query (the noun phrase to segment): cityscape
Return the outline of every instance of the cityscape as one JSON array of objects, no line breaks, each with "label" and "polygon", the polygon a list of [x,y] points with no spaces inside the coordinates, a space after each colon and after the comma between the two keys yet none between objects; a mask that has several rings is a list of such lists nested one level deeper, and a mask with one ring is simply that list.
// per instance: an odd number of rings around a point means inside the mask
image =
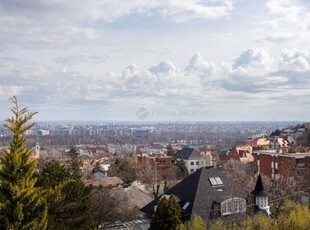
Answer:
[{"label": "cityscape", "polygon": [[158,0],[140,1],[105,0],[71,1],[49,0],[0,0],[0,230],[241,230],[275,230],[310,229],[310,2],[306,0],[271,0],[257,1],[235,0]]},{"label": "cityscape", "polygon": [[[229,189],[225,193],[231,193],[230,188],[234,182],[243,188],[246,195],[251,191],[264,194],[262,198],[254,197],[258,210],[263,210],[268,218],[272,216],[271,209],[272,205],[279,205],[283,201],[271,203],[273,199],[277,201],[284,195],[289,196],[298,189],[302,191],[293,197],[303,203],[309,203],[309,196],[307,196],[308,174],[310,167],[310,122],[285,122],[167,122],[96,122],[60,121],[58,122],[38,122],[24,133],[28,147],[31,151],[31,158],[38,160],[44,165],[60,164],[69,167],[73,159],[77,160],[82,183],[88,186],[92,186],[96,195],[94,199],[99,199],[102,204],[92,205],[92,216],[108,207],[116,216],[103,215],[99,218],[97,223],[100,229],[124,229],[128,228],[141,229],[149,228],[154,222],[148,217],[154,215],[154,206],[158,205],[160,197],[187,197],[189,193],[186,181],[198,174],[200,179],[196,182],[198,186],[206,186],[206,191],[215,191]],[[199,189],[193,194],[190,201],[181,201],[183,212],[188,213],[183,218],[189,222],[197,213],[202,220],[212,221],[208,227],[216,225],[220,217],[235,214],[236,221],[243,222],[238,215],[249,212],[257,216],[257,209],[250,208],[246,209],[249,204],[248,195],[234,198],[238,200],[238,206],[230,207],[229,200],[225,200],[225,207],[220,208],[221,212],[216,211],[209,202],[201,204],[203,209],[208,208],[209,212],[216,212],[212,218],[204,213],[199,212],[199,208],[190,204],[204,196]],[[7,146],[13,133],[3,126],[0,130],[0,156],[4,156]],[[254,190],[255,175],[259,175],[255,189],[264,189],[264,185],[258,185],[264,181],[266,190],[260,191]],[[107,204],[107,199],[114,199],[116,203]],[[96,188],[105,188],[104,193],[98,192]]]}]

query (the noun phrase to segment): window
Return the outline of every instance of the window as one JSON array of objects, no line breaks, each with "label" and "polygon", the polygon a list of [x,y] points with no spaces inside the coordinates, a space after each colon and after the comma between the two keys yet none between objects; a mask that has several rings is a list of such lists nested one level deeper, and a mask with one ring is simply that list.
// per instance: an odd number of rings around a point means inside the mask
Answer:
[{"label": "window", "polygon": [[196,165],[200,164],[198,163],[200,162],[196,161]]},{"label": "window", "polygon": [[244,210],[246,208],[245,205],[245,204],[242,199],[239,199],[238,202],[239,202],[238,206],[239,204],[239,209],[242,210]]},{"label": "window", "polygon": [[212,186],[221,185],[223,185],[223,183],[220,177],[210,177],[209,180]]},{"label": "window", "polygon": [[296,164],[304,164],[304,158],[296,158]]},{"label": "window", "polygon": [[210,177],[209,180],[212,186],[218,185],[217,184],[217,183],[214,177]]},{"label": "window", "polygon": [[246,212],[246,200],[242,198],[233,198],[226,200],[221,203],[221,210],[222,216],[227,215],[244,212]]},{"label": "window", "polygon": [[194,162],[189,163],[192,165],[194,165]]},{"label": "window", "polygon": [[194,169],[191,169],[191,172],[194,172]]},{"label": "window", "polygon": [[267,208],[268,206],[268,197],[256,197],[256,203],[259,207],[260,208]]},{"label": "window", "polygon": [[218,185],[223,185],[223,183],[220,177],[215,177],[215,179]]}]

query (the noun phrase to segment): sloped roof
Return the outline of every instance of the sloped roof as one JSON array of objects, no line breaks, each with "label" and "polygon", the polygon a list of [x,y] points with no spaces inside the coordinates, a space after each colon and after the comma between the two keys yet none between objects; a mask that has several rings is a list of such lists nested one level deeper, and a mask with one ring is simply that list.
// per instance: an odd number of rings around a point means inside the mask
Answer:
[{"label": "sloped roof", "polygon": [[201,157],[199,153],[194,149],[192,148],[185,147],[182,149],[177,151],[176,153],[176,157],[179,158],[187,160],[188,159],[192,159],[196,158],[194,159]]},{"label": "sloped roof", "polygon": [[[205,220],[209,218],[210,209],[214,201],[215,202],[221,202],[233,196],[237,197],[246,198],[248,194],[247,192],[238,186],[237,186],[228,178],[224,175],[216,168],[200,168],[199,170],[187,177],[179,183],[164,193],[167,195],[171,195],[172,194],[179,198],[180,202],[181,208],[188,202],[190,202],[186,209],[182,211],[182,218],[185,220],[191,220],[196,213]],[[161,197],[160,196],[141,209],[141,211],[147,214],[151,217],[154,212],[154,206],[157,205]],[[210,177],[220,177],[223,183],[223,185],[212,186],[209,180]]]},{"label": "sloped roof", "polygon": [[259,174],[257,179],[255,188],[252,192],[253,195],[256,196],[268,197],[268,193],[265,191],[261,176],[260,174]]},{"label": "sloped roof", "polygon": [[153,197],[152,197],[144,192],[138,188],[133,186],[131,186],[127,188],[117,188],[113,190],[115,192],[115,196],[124,198],[126,207],[132,209],[136,207],[140,209],[150,202],[152,201]]},{"label": "sloped roof", "polygon": [[265,137],[261,137],[263,138],[256,138],[251,141],[251,145],[254,146],[266,146],[270,144],[270,140]]}]

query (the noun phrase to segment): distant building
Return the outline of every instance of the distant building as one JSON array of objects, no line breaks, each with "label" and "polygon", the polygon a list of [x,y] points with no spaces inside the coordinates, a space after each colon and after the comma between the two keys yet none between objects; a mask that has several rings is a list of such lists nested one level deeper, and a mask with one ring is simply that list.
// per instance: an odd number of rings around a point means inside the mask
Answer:
[{"label": "distant building", "polygon": [[134,133],[135,136],[140,137],[148,137],[150,135],[150,131],[148,130],[135,130]]},{"label": "distant building", "polygon": [[294,138],[291,136],[282,136],[274,138],[274,140],[270,142],[269,147],[269,149],[277,149],[291,147],[296,146],[296,142]]},{"label": "distant building", "polygon": [[176,159],[179,160],[183,160],[187,169],[190,174],[193,173],[199,169],[206,166],[206,164],[205,159],[201,156],[199,152],[192,148],[185,147],[182,149],[177,151],[176,154]]},{"label": "distant building", "polygon": [[45,130],[41,129],[43,130],[38,130],[37,133],[39,136],[45,136],[50,134],[49,131],[50,130]]},{"label": "distant building", "polygon": [[97,173],[93,174],[91,180],[87,180],[86,183],[87,184],[92,184],[92,185],[97,187],[100,186],[112,188],[113,187],[117,187],[121,185],[123,185],[123,181],[120,178],[116,177],[109,177],[104,174],[100,172],[95,172]]},{"label": "distant building", "polygon": [[271,141],[265,137],[259,137],[261,138],[256,138],[251,141],[250,144],[252,147],[258,149],[258,148],[261,149],[267,149],[269,146]]},{"label": "distant building", "polygon": [[232,159],[242,163],[252,163],[254,162],[254,158],[252,154],[252,146],[244,146],[240,147],[235,147],[229,151],[227,155],[225,157],[224,155],[223,161],[224,163],[229,161]]},{"label": "distant building", "polygon": [[168,173],[169,169],[173,167],[175,162],[175,160],[173,156],[150,156],[145,154],[141,154],[137,156],[138,168],[138,170],[144,171],[145,170],[150,169],[154,171],[154,172],[163,177]]},{"label": "distant building", "polygon": [[[291,176],[293,172],[296,172],[296,170],[305,168],[306,167],[310,167],[310,154],[309,149],[298,149],[303,151],[299,153],[297,147],[296,149],[290,148],[292,149],[282,149],[278,151],[254,151],[253,155],[255,159],[255,164],[258,172],[267,176],[273,179],[278,179],[280,175],[285,176]],[[289,150],[293,150],[290,154]]]}]

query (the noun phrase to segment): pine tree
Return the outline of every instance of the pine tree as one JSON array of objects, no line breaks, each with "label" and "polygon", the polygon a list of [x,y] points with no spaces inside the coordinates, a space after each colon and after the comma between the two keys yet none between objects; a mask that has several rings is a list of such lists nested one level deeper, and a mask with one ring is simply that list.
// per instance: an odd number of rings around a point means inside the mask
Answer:
[{"label": "pine tree", "polygon": [[8,149],[4,151],[4,155],[1,159],[0,172],[0,229],[12,229],[16,230],[21,229],[42,230],[46,229],[47,223],[47,216],[48,210],[45,193],[38,187],[36,187],[36,178],[33,176],[37,167],[37,160],[31,158],[32,152],[26,145],[25,132],[31,128],[34,124],[26,124],[37,113],[33,112],[28,112],[28,108],[21,108],[16,97],[11,98],[13,105],[11,109],[13,116],[10,118],[6,119],[6,123],[4,126],[12,132],[12,139],[9,143]]},{"label": "pine tree", "polygon": [[51,199],[48,203],[49,205],[49,212],[48,229],[55,229],[59,230],[66,229],[94,229],[98,225],[95,213],[91,211],[91,195],[92,187],[84,185],[83,181],[81,179],[81,174],[78,167],[78,158],[73,158],[70,166],[61,165],[58,161],[54,161],[44,164],[38,175],[38,184],[46,189],[52,188],[59,184],[66,184],[61,191],[60,198],[56,200]]},{"label": "pine tree", "polygon": [[181,210],[180,206],[177,201],[173,195],[171,195],[168,200],[165,196],[161,199],[161,200],[155,212],[150,225],[150,230],[155,230],[159,229],[164,230],[173,230],[177,229],[177,226],[181,224]]}]

